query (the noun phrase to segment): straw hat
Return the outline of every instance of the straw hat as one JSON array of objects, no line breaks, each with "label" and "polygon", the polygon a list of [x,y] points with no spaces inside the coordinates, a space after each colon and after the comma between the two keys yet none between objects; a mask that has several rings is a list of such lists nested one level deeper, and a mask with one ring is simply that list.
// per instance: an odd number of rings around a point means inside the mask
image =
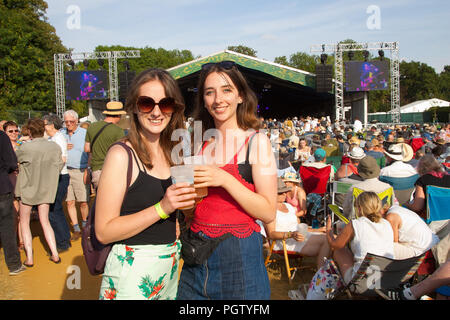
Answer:
[{"label": "straw hat", "polygon": [[354,147],[350,153],[349,153],[348,157],[352,159],[359,160],[360,160],[365,157],[365,154],[363,149],[359,147]]},{"label": "straw hat", "polygon": [[284,172],[286,173],[282,176],[282,180],[285,182],[293,182],[299,184],[300,182],[300,181],[296,173],[287,171],[289,172]]},{"label": "straw hat", "polygon": [[121,102],[117,101],[111,101],[107,103],[105,112],[104,110],[103,113],[103,114],[108,115],[123,115],[127,113],[124,110],[123,105]]},{"label": "straw hat", "polygon": [[379,146],[379,140],[376,138],[375,138],[371,140],[372,146],[374,147]]},{"label": "straw hat", "polygon": [[291,187],[286,186],[286,185],[283,181],[281,177],[278,177],[277,182],[277,192],[278,194],[290,191],[291,189]]},{"label": "straw hat", "polygon": [[349,140],[349,142],[348,140],[349,144],[355,144],[359,146],[360,145],[360,141],[356,136],[352,136]]}]

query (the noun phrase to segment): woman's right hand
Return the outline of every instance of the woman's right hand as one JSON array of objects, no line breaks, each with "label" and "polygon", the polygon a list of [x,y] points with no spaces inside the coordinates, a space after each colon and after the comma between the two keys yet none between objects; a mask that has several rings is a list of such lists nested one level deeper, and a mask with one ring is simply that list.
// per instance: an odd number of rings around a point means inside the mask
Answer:
[{"label": "woman's right hand", "polygon": [[301,242],[305,241],[305,237],[300,233],[296,231],[294,232],[292,232],[291,238],[293,238],[295,240],[299,242]]},{"label": "woman's right hand", "polygon": [[177,209],[184,207],[189,207],[194,205],[195,201],[196,194],[195,192],[195,188],[188,183],[185,182],[173,184],[167,188],[166,192],[161,202],[161,206],[163,210],[166,214],[170,214]]}]

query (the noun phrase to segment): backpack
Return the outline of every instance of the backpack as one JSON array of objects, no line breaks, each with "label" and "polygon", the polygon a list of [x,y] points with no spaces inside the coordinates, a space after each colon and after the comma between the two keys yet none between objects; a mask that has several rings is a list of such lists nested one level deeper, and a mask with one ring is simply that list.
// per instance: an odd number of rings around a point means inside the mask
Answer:
[{"label": "backpack", "polygon": [[[95,198],[87,219],[87,223],[85,228],[83,228],[82,235],[82,247],[83,253],[89,272],[93,275],[103,274],[106,261],[113,245],[113,243],[105,245],[99,242],[95,233],[95,208],[96,198]],[[129,188],[131,180],[132,168],[132,159],[131,150],[125,143],[117,142],[110,146],[118,144],[125,148],[128,154],[127,186],[127,190]]]}]

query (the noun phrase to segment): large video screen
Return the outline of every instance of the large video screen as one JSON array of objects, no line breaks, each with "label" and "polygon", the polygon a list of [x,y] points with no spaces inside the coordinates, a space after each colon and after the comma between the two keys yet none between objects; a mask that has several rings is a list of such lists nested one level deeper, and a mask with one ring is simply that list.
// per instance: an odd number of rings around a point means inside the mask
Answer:
[{"label": "large video screen", "polygon": [[360,61],[349,61],[345,63],[345,90],[350,92],[355,91],[387,90],[389,87],[389,61],[372,61],[368,62]]},{"label": "large video screen", "polygon": [[66,100],[99,100],[108,98],[108,78],[107,71],[103,71],[69,71],[65,73],[66,93]]}]

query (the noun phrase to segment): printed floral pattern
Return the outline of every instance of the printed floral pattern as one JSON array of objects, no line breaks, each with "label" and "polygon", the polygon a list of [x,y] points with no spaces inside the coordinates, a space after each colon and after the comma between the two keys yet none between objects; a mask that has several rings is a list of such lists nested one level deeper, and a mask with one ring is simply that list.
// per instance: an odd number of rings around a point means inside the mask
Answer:
[{"label": "printed floral pattern", "polygon": [[123,263],[126,261],[130,266],[132,266],[134,259],[133,255],[134,251],[134,249],[127,246],[125,246],[126,252],[125,256],[119,255],[117,255],[117,256],[123,267]]},{"label": "printed floral pattern", "polygon": [[332,260],[327,260],[323,266],[317,271],[312,280],[309,287],[307,299],[321,300],[328,299],[332,299],[332,294],[340,288],[344,286],[340,276],[335,269],[336,267]]},{"label": "printed floral pattern", "polygon": [[117,291],[115,288],[113,280],[110,277],[109,280],[109,288],[105,290],[103,296],[99,299],[106,300],[115,300],[117,295]]},{"label": "printed floral pattern", "polygon": [[164,281],[163,280],[166,275],[167,274],[163,274],[159,279],[154,282],[150,277],[151,276],[146,276],[141,279],[141,284],[138,286],[141,291],[142,294],[148,299],[160,299],[159,293],[164,289],[165,285]]}]

